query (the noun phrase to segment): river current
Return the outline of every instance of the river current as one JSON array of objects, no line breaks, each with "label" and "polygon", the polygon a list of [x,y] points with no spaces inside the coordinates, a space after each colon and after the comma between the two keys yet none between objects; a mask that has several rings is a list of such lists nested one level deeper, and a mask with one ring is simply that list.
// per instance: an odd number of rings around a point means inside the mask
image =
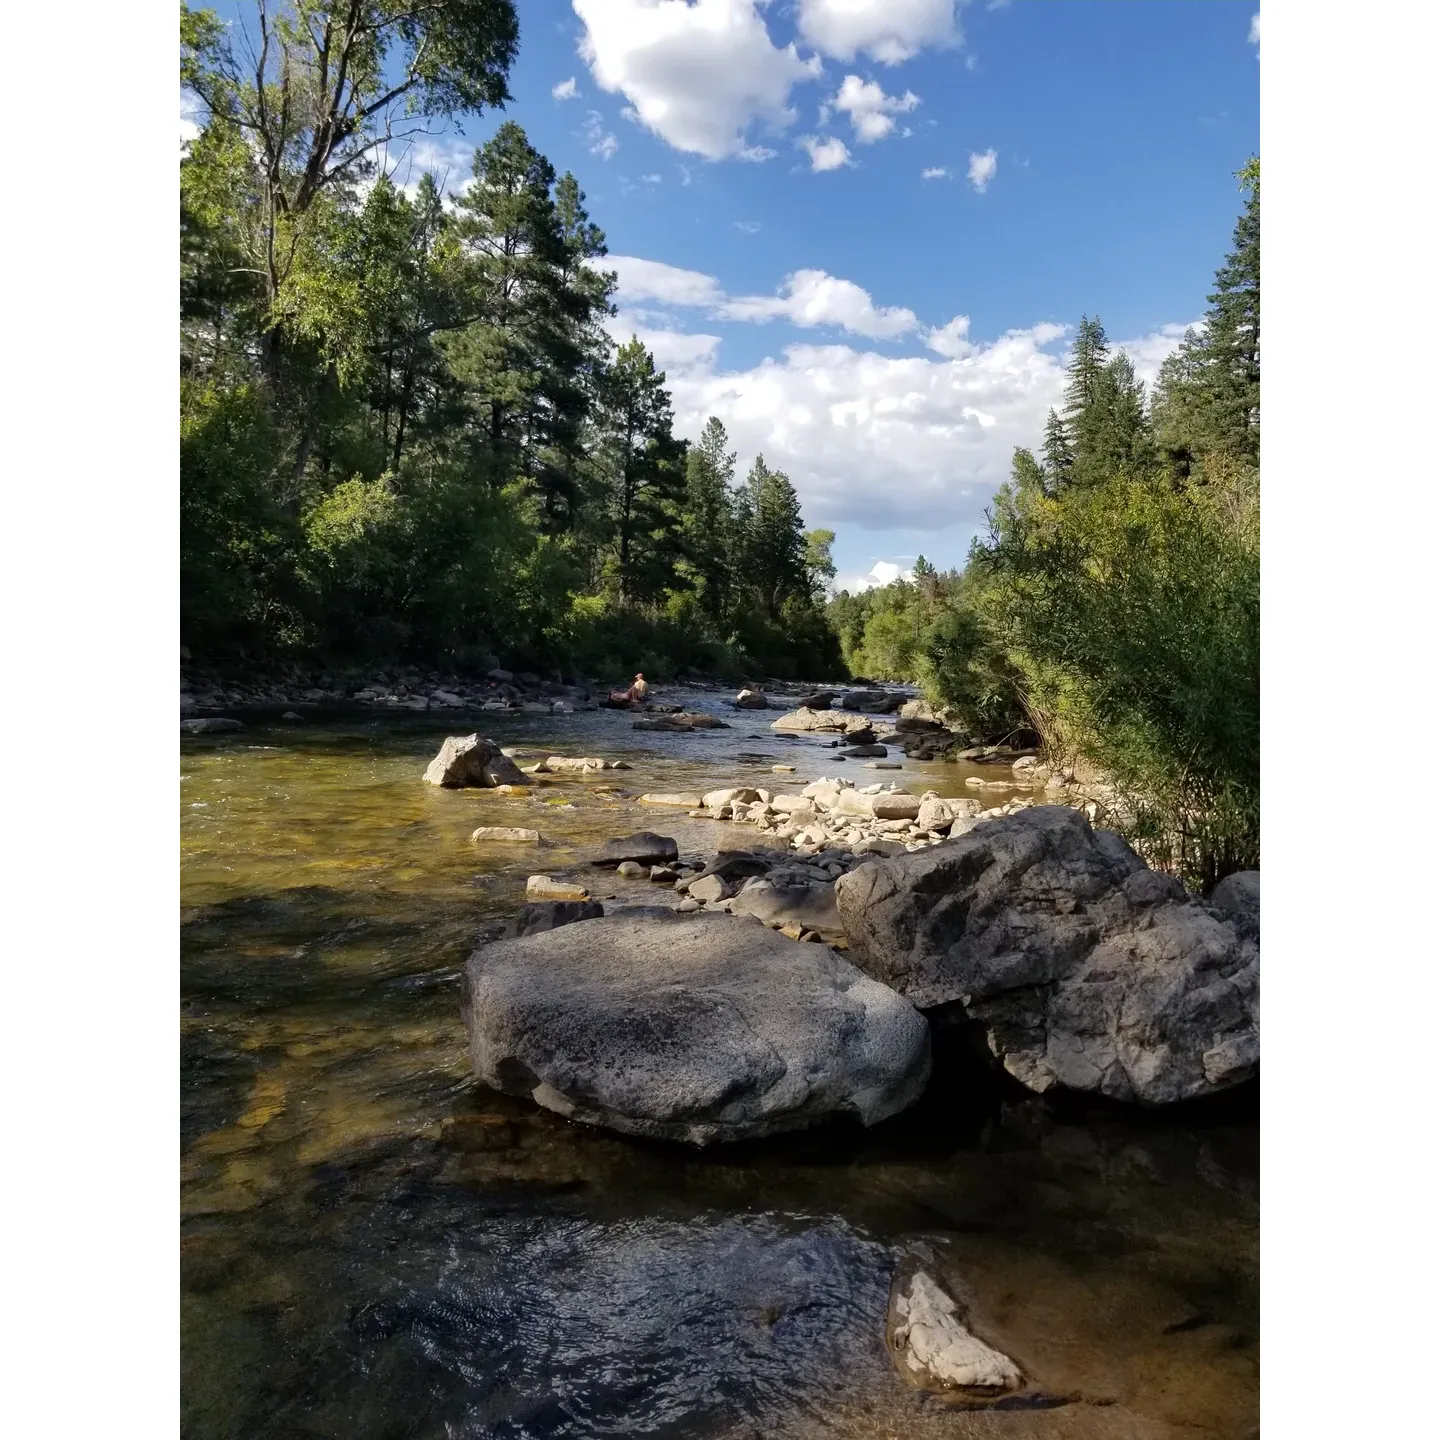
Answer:
[{"label": "river current", "polygon": [[[311,716],[301,725],[252,716],[241,734],[185,738],[181,744],[182,1430],[187,1440],[613,1437],[1246,1437],[1258,1434],[1258,1135],[1254,1089],[1203,1109],[1161,1115],[1032,1098],[941,1052],[932,1088],[918,1107],[869,1132],[850,1125],[698,1152],[588,1129],[478,1086],[469,1078],[459,1006],[459,971],[478,934],[519,905],[528,873],[582,871],[597,897],[654,902],[654,887],[583,866],[589,846],[643,827],[674,835],[685,855],[753,841],[758,832],[635,804],[640,792],[805,782],[827,772],[962,795],[970,766],[910,762],[888,774],[838,760],[819,739],[777,739],[767,721],[688,694],[686,704],[725,715],[732,728],[681,735],[633,731],[625,713]],[[980,1297],[1002,1340],[1068,1402],[1042,1411],[969,1408],[907,1387],[886,1352],[883,1317],[896,1255],[924,1242]],[[549,781],[525,796],[434,789],[419,778],[444,736],[478,729],[530,760],[554,753],[625,759],[633,769]],[[545,850],[476,847],[468,835],[479,824],[538,828]]]}]

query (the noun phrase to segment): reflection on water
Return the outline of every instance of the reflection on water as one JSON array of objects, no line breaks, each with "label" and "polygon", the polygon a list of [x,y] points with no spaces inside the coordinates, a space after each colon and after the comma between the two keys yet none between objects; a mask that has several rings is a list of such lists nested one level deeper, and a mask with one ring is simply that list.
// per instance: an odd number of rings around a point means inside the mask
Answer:
[{"label": "reflection on water", "polygon": [[[794,783],[842,769],[818,741],[780,741],[750,717],[695,735],[634,734],[623,714],[495,716],[449,723],[531,751],[626,758],[635,769],[537,785],[528,796],[436,791],[418,778],[446,730],[432,718],[369,718],[184,741],[182,761],[182,1140],[183,1426],[186,1437],[913,1436],[1245,1436],[1257,1433],[1257,1168],[1253,1100],[1177,1119],[1057,1107],[978,1085],[971,1070],[943,1065],[924,1103],[872,1133],[846,1127],[699,1153],[586,1130],[469,1081],[459,1014],[458,971],[478,932],[519,904],[527,872],[580,866],[592,842],[648,824],[697,853],[756,832],[636,808],[629,794],[769,779],[771,763],[795,764]],[[884,1306],[896,1250],[922,1237],[974,1292],[992,1328],[1050,1391],[1076,1402],[1045,1412],[968,1411],[910,1390],[896,1375],[883,1346]],[[476,824],[529,825],[548,837],[543,853],[478,849],[467,838]],[[904,784],[962,794],[965,766],[905,764]],[[599,894],[653,899],[649,884],[588,873]]]}]

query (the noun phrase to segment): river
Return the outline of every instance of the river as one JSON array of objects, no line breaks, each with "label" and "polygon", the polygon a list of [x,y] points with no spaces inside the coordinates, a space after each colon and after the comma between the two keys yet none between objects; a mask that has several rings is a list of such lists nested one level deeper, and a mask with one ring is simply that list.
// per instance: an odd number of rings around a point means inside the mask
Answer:
[{"label": "river", "polygon": [[[242,734],[185,738],[181,745],[182,1431],[188,1440],[612,1437],[1235,1437],[1258,1435],[1258,1129],[1254,1091],[1173,1116],[1031,1099],[944,1055],[922,1104],[869,1133],[849,1125],[699,1153],[579,1127],[468,1079],[458,975],[479,931],[520,904],[527,873],[579,867],[593,842],[644,827],[674,835],[687,855],[757,832],[636,805],[627,793],[806,781],[829,772],[964,795],[967,765],[910,763],[888,775],[841,762],[816,739],[778,740],[766,721],[686,694],[686,704],[724,714],[733,728],[682,735],[634,732],[625,713],[312,716],[299,725],[253,716]],[[927,1240],[998,1317],[1018,1356],[1039,1356],[1050,1389],[1073,1402],[1045,1410],[968,1409],[909,1389],[886,1355],[883,1314],[897,1247]],[[551,753],[626,759],[634,769],[551,782],[526,797],[434,789],[419,778],[445,734],[478,730],[537,759]],[[543,852],[478,848],[468,838],[477,824],[535,827],[552,843]],[[654,886],[589,871],[596,895],[652,902]]]}]

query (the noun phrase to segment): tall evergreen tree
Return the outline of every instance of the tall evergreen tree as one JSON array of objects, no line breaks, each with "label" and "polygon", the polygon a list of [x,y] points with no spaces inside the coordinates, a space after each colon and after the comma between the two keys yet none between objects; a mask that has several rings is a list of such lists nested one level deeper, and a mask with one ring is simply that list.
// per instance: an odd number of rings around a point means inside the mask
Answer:
[{"label": "tall evergreen tree", "polygon": [[798,497],[791,482],[783,473],[769,469],[762,456],[757,456],[745,483],[743,559],[744,583],[753,591],[766,616],[778,620],[787,597],[809,594],[809,581],[805,564],[805,540]]},{"label": "tall evergreen tree", "polygon": [[699,441],[689,449],[686,461],[686,490],[683,508],[682,535],[687,569],[693,579],[702,608],[713,620],[722,621],[728,613],[733,556],[736,540],[731,486],[733,481],[736,455],[727,449],[728,436],[719,417],[710,416]]},{"label": "tall evergreen tree", "polygon": [[1053,408],[1048,411],[1043,446],[1043,490],[1054,495],[1070,481],[1074,460],[1073,450],[1067,435],[1064,422]]},{"label": "tall evergreen tree", "polygon": [[1207,311],[1203,353],[1209,390],[1210,428],[1217,448],[1258,464],[1260,412],[1260,171],[1258,158],[1251,160],[1238,175],[1246,200],[1234,231],[1231,251],[1217,272]]},{"label": "tall evergreen tree", "polygon": [[603,422],[608,465],[615,576],[622,600],[656,600],[671,582],[679,555],[680,505],[685,491],[684,444],[673,437],[671,403],[664,386],[665,374],[655,369],[653,358],[639,340],[634,338],[619,351],[602,384]]}]

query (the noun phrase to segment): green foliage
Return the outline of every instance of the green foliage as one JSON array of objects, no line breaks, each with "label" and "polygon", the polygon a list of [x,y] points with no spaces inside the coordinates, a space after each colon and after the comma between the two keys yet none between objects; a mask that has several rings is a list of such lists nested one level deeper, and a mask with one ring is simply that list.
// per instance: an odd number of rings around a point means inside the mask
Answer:
[{"label": "green foliage", "polygon": [[762,464],[739,492],[722,424],[712,419],[692,460],[675,434],[664,376],[638,340],[616,350],[605,330],[615,280],[599,266],[606,245],[573,175],[558,176],[517,124],[506,121],[475,154],[469,179],[450,209],[430,173],[407,195],[373,165],[386,140],[503,101],[516,33],[509,0],[438,0],[417,10],[378,0],[340,7],[322,0],[271,0],[223,26],[212,13],[181,7],[181,78],[204,120],[181,162],[182,577],[187,643],[214,652],[307,650],[337,657],[426,659],[495,653],[527,665],[611,664],[804,674],[840,661],[815,597],[832,570],[823,531],[808,548],[793,487]]}]

